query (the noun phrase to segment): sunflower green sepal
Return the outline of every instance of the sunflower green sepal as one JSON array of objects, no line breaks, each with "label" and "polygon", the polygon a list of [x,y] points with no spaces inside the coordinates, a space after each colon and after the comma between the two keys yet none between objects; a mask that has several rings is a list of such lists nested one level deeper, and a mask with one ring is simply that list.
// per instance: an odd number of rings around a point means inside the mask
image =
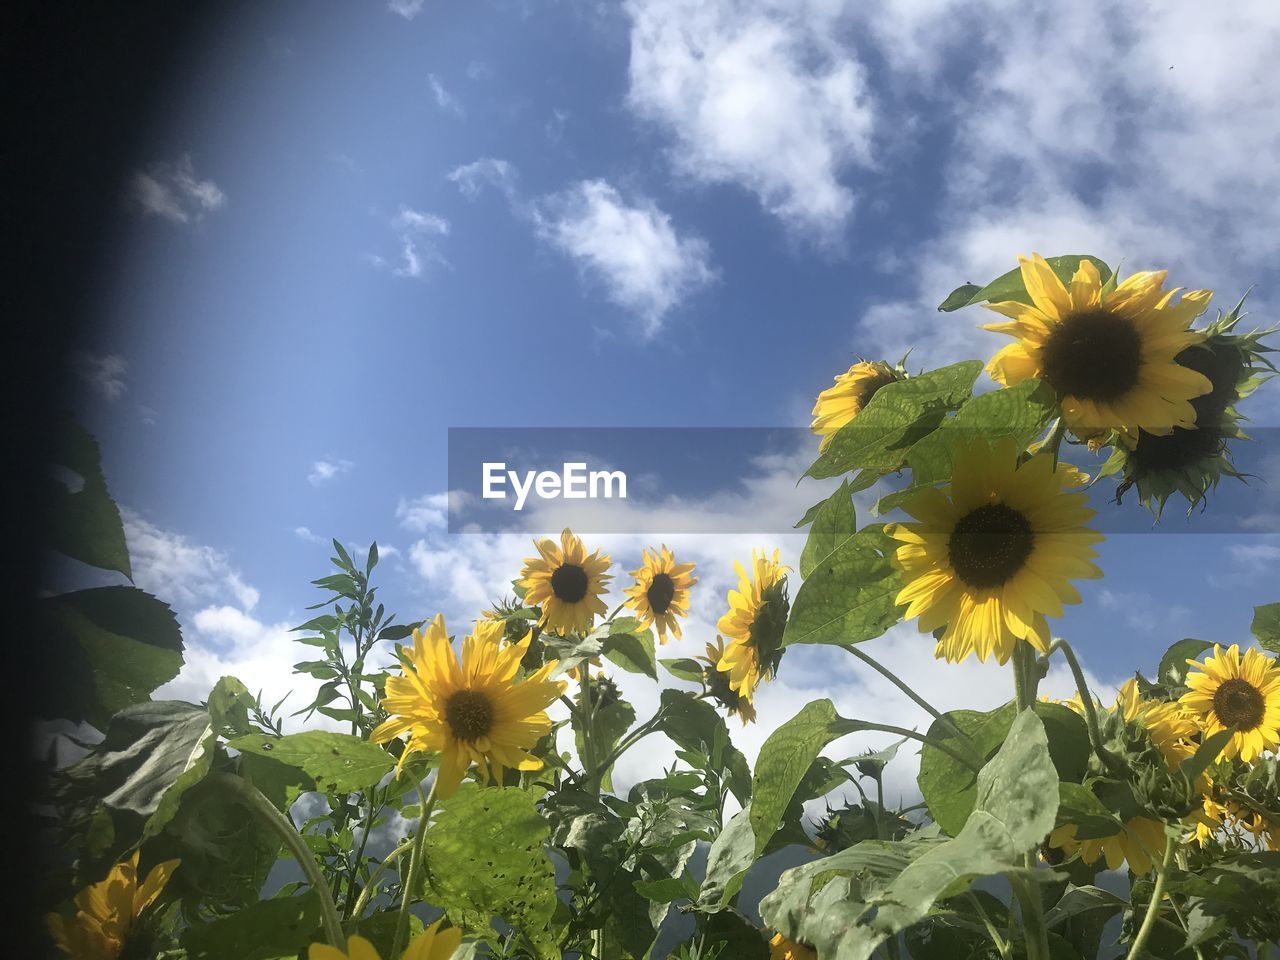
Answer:
[{"label": "sunflower green sepal", "polygon": [[1183,350],[1175,359],[1179,365],[1205,375],[1212,384],[1212,391],[1190,401],[1196,413],[1195,428],[1177,428],[1162,437],[1139,430],[1136,443],[1117,442],[1100,475],[1120,474],[1115,499],[1118,504],[1127,492],[1136,487],[1139,502],[1159,518],[1168,500],[1177,493],[1187,501],[1189,513],[1203,502],[1224,476],[1248,482],[1234,464],[1229,441],[1250,439],[1240,425],[1246,418],[1237,410],[1240,402],[1276,373],[1276,366],[1264,355],[1275,350],[1262,341],[1280,327],[1236,334],[1244,302],[1243,297],[1230,312],[1220,315],[1202,331],[1206,339]]}]

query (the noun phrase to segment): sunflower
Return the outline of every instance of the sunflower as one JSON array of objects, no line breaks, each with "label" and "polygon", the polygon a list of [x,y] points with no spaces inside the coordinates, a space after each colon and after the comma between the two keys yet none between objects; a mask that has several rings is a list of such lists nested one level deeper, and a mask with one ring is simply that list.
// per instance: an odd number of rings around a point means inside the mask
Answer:
[{"label": "sunflower", "polygon": [[1185,714],[1177,703],[1142,699],[1138,692],[1136,679],[1131,678],[1123,684],[1117,696],[1116,709],[1128,722],[1140,724],[1147,732],[1152,742],[1161,753],[1170,769],[1175,769],[1196,752],[1198,727]]},{"label": "sunflower", "polygon": [[885,531],[900,542],[892,561],[901,570],[904,584],[895,601],[907,607],[906,618],[918,617],[921,632],[941,631],[934,655],[956,663],[975,653],[983,662],[992,655],[1003,665],[1021,638],[1046,653],[1050,642],[1046,616],[1061,616],[1063,604],[1082,601],[1070,579],[1102,576],[1091,561],[1102,535],[1083,526],[1093,515],[1083,494],[1066,492],[1078,483],[1078,474],[1055,466],[1052,455],[1036,455],[1020,464],[1016,445],[1006,437],[990,447],[984,439],[960,444],[953,451],[953,476],[948,489],[927,488],[904,504],[903,510],[920,522],[888,524]]},{"label": "sunflower", "polygon": [[635,584],[625,590],[627,597],[626,606],[635,610],[641,629],[655,625],[661,645],[666,643],[668,629],[677,640],[682,636],[677,616],[687,616],[690,587],[698,582],[691,574],[695,565],[691,563],[676,564],[673,553],[663,544],[658,552],[651,553],[648,548],[643,551],[643,566],[631,573],[636,579]]},{"label": "sunflower", "polygon": [[[461,944],[462,930],[456,927],[439,930],[441,920],[437,920],[411,941],[402,956],[402,960],[451,960]],[[367,939],[357,935],[349,937],[345,951],[327,944],[312,944],[309,949],[308,960],[382,960],[377,950]]]},{"label": "sunflower", "polygon": [[792,941],[785,937],[780,933],[775,933],[769,943],[770,953],[770,960],[817,960],[817,953],[811,948]]},{"label": "sunflower", "polygon": [[501,778],[504,768],[535,770],[542,768],[542,761],[526,752],[553,728],[544,710],[565,690],[566,682],[547,679],[558,664],[552,660],[522,681],[515,678],[532,636],[531,631],[521,643],[502,646],[471,634],[463,640],[461,662],[451,645],[443,616],[438,614],[426,631],[413,630],[413,650],[403,655],[401,676],[388,678],[382,705],[392,716],[371,733],[373,743],[386,743],[406,732],[411,734],[397,766],[417,751],[441,754],[436,793],[442,799],[452,795],[474,761],[484,782]]},{"label": "sunflower", "polygon": [[1219,755],[1224,759],[1237,756],[1246,764],[1280,744],[1280,670],[1275,661],[1255,649],[1249,649],[1242,656],[1238,645],[1233,644],[1225,652],[1215,643],[1213,654],[1203,662],[1187,660],[1193,669],[1187,673],[1186,684],[1190,689],[1178,702],[1194,718],[1208,738],[1225,729],[1236,730]]},{"label": "sunflower", "polygon": [[1175,304],[1176,290],[1162,291],[1167,271],[1142,271],[1113,287],[1103,284],[1094,263],[1082,258],[1068,289],[1039,254],[1019,258],[1022,279],[1032,304],[1010,301],[985,304],[1010,320],[984,325],[985,329],[1014,336],[1019,341],[1000,350],[986,365],[991,377],[1007,387],[1035,377],[1045,381],[1057,392],[1066,425],[1084,439],[1096,439],[1115,429],[1133,443],[1140,428],[1152,434],[1167,434],[1175,427],[1193,427],[1197,419],[1191,400],[1213,390],[1208,377],[1174,361],[1185,348],[1204,340],[1204,334],[1190,329],[1190,322],[1204,311],[1213,293],[1207,290],[1186,291]]},{"label": "sunflower", "polygon": [[130,859],[115,864],[104,879],[85,888],[75,898],[75,916],[70,919],[56,913],[46,916],[46,923],[56,946],[64,954],[77,960],[116,960],[125,949],[136,920],[160,895],[179,863],[178,859],[165,861],[154,866],[139,886],[137,872],[139,855],[136,851]]},{"label": "sunflower", "polygon": [[1067,824],[1058,828],[1051,833],[1048,841],[1049,847],[1061,849],[1068,857],[1078,852],[1085,863],[1093,863],[1103,856],[1108,869],[1117,870],[1125,861],[1136,875],[1150,874],[1155,862],[1162,856],[1166,842],[1164,826],[1160,820],[1140,816],[1131,819],[1116,833],[1106,837],[1076,840],[1077,825]]},{"label": "sunflower", "polygon": [[720,670],[719,664],[724,657],[725,651],[723,638],[718,634],[714,643],[707,643],[705,647],[706,656],[695,658],[703,663],[704,681],[711,696],[731,714],[739,717],[744,727],[747,723],[756,721],[756,712],[751,702],[737,693],[730,685],[728,674]]},{"label": "sunflower", "polygon": [[607,610],[601,597],[611,576],[606,573],[610,565],[610,558],[597,550],[588,556],[582,541],[566,528],[562,533],[559,547],[550,539],[534,541],[540,557],[525,559],[519,584],[525,591],[525,603],[542,606],[540,623],[543,627],[563,634],[571,632],[582,634],[589,632],[595,615],[604,615]]},{"label": "sunflower", "polygon": [[819,393],[812,411],[811,432],[821,436],[819,452],[825,452],[837,432],[861,413],[873,396],[881,387],[905,378],[905,374],[883,362],[858,361],[845,372],[835,377],[834,385]]},{"label": "sunflower", "polygon": [[728,674],[729,688],[750,706],[759,680],[772,677],[782,653],[781,640],[789,608],[786,573],[790,568],[780,564],[780,551],[775,550],[770,560],[762,550],[753,550],[751,576],[737,560],[734,565],[739,578],[739,587],[728,592],[729,610],[718,620],[718,630],[730,639],[716,666],[718,670]]}]

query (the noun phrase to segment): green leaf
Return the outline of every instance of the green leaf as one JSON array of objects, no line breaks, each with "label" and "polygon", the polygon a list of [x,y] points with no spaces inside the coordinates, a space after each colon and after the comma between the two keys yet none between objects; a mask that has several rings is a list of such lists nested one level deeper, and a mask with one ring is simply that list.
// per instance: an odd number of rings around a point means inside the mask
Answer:
[{"label": "green leaf", "polygon": [[966,361],[883,386],[854,420],[835,433],[828,447],[805,474],[819,479],[838,476],[859,468],[884,473],[897,469],[903,464],[907,450],[922,436],[936,427],[946,413],[956,409],[971,395],[973,385],[982,368],[981,361]]},{"label": "green leaf", "polygon": [[478,934],[488,930],[493,915],[520,929],[544,960],[559,960],[560,953],[552,923],[557,903],[554,868],[543,850],[549,828],[538,811],[533,794],[514,788],[481,787],[473,783],[463,783],[454,794],[440,804],[439,813],[426,834],[424,849],[428,875],[426,900],[443,908],[453,923]]},{"label": "green leaf", "polygon": [[[984,302],[1014,301],[1028,304],[1032,302],[1023,282],[1020,266],[1004,274],[984,287],[973,284],[966,284],[953,291],[938,308],[941,312],[949,312],[971,305]],[[1087,259],[1094,263],[1104,284],[1111,278],[1112,271],[1104,262],[1095,257],[1087,255],[1066,255],[1046,258],[1053,272],[1068,286],[1082,259]]]},{"label": "green leaf", "polygon": [[812,525],[800,558],[799,569],[802,578],[808,578],[813,570],[830,557],[840,545],[853,536],[856,530],[856,518],[848,481],[844,481],[830,497],[819,504],[811,521]]},{"label": "green leaf", "polygon": [[1049,930],[1057,932],[1075,946],[1082,957],[1092,958],[1097,956],[1104,928],[1111,918],[1129,906],[1127,901],[1104,889],[1091,885],[1069,887],[1057,903],[1045,916],[1045,923]]},{"label": "green leaf", "polygon": [[709,851],[706,872],[698,899],[703,908],[713,910],[730,903],[740,890],[747,873],[756,859],[756,836],[752,823],[751,804],[749,803],[731,818],[714,841]]},{"label": "green leaf", "polygon": [[1252,625],[1252,632],[1260,645],[1271,652],[1280,654],[1280,602],[1255,607]]},{"label": "green leaf", "polygon": [[689,658],[679,658],[675,659],[662,659],[658,661],[677,679],[698,683],[702,682],[704,676],[703,665],[696,660]]},{"label": "green leaf", "polygon": [[650,629],[640,629],[638,620],[627,617],[615,619],[607,625],[607,634],[601,638],[603,655],[626,672],[646,675],[654,680],[658,679],[656,666],[653,633]]},{"label": "green leaf", "polygon": [[725,721],[710,704],[685,691],[664,688],[660,696],[663,713],[661,729],[680,749],[699,752],[713,760],[715,768],[739,802],[745,804],[751,796],[751,772],[745,756],[732,744]]},{"label": "green leaf", "polygon": [[1118,832],[1122,826],[1121,820],[1104,804],[1097,797],[1090,788],[1079,783],[1061,782],[1059,786],[1059,825],[1070,823],[1076,827],[1076,840],[1083,840],[1110,836]]},{"label": "green leaf", "polygon": [[754,856],[760,856],[779,827],[797,789],[822,749],[840,734],[833,730],[833,722],[839,717],[831,701],[823,699],[807,703],[797,715],[774,730],[761,747],[753,776],[750,822],[755,838]]},{"label": "green leaf", "polygon": [[633,888],[642,896],[658,903],[670,903],[679,900],[697,900],[699,887],[687,872],[678,877],[670,877],[652,881],[636,881]]},{"label": "green leaf", "polygon": [[857,643],[877,637],[899,620],[899,609],[894,599],[901,589],[901,581],[889,559],[895,543],[884,532],[882,525],[870,525],[848,538],[805,579],[795,597],[783,637],[783,646],[801,643]]},{"label": "green leaf", "polygon": [[302,770],[313,779],[320,790],[339,793],[350,793],[377,784],[394,766],[394,759],[383,748],[355,736],[325,731],[309,731],[276,738],[258,735],[240,737],[228,743],[228,747],[247,753],[263,756]]},{"label": "green leaf", "polygon": [[80,478],[82,484],[74,492],[57,479],[51,480],[48,501],[49,511],[46,536],[49,547],[71,558],[98,568],[115,571],[132,578],[131,566],[123,526],[118,508],[108,491],[101,466],[100,450],[94,438],[79,424],[68,423],[58,432],[53,458],[54,464],[72,472]]},{"label": "green leaf", "polygon": [[275,960],[300,954],[313,942],[322,942],[319,899],[313,891],[304,895],[261,900],[233,913],[210,922],[187,927],[182,934],[182,943],[190,960],[224,960],[230,956],[241,960]]},{"label": "green leaf", "polygon": [[[930,846],[895,876],[861,877],[856,881],[833,880],[815,890],[820,874],[807,876],[808,884],[797,891],[794,879],[784,876],[787,892],[781,887],[760,904],[765,921],[792,939],[812,944],[819,956],[848,960],[868,960],[882,943],[926,917],[936,901],[965,891],[976,877],[1021,870],[1022,855],[1040,843],[1054,825],[1057,811],[1057,773],[1050,759],[1044,726],[1033,710],[1019,713],[1000,751],[978,775],[976,808],[956,838]],[[1053,877],[1049,871],[1036,871],[1024,878]]]},{"label": "green leaf", "polygon": [[1207,649],[1213,646],[1211,642],[1188,638],[1172,644],[1161,658],[1157,673],[1157,680],[1161,683],[1176,687],[1185,685],[1185,681],[1189,668],[1187,659],[1196,659]]},{"label": "green leaf", "polygon": [[[355,932],[371,942],[381,957],[391,958],[400,911],[388,909],[377,912],[363,918],[359,922]],[[424,929],[422,919],[410,912],[409,927],[405,942],[409,942]]]},{"label": "green leaf", "polygon": [[154,690],[177,675],[183,662],[183,641],[176,618],[169,606],[135,587],[111,586],[71,592],[42,599],[38,604],[45,632],[40,652],[60,681],[47,687],[40,702],[43,716],[87,721],[101,729],[113,714],[128,706],[146,701]]}]

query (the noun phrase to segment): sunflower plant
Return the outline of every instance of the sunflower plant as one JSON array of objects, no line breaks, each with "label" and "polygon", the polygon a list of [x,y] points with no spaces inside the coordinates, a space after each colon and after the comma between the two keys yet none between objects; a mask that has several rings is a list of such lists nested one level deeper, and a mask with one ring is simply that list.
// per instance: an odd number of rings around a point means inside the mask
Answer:
[{"label": "sunflower plant", "polygon": [[[1222,476],[1244,481],[1230,458],[1244,436],[1242,401],[1270,375],[1266,331],[1241,331],[1242,306],[1205,323],[1211,291],[1168,288],[1163,270],[1119,275],[1098,257],[1030,255],[988,285],[964,284],[943,301],[944,313],[979,304],[1003,317],[986,329],[1014,338],[994,355],[926,371],[861,357],[817,395],[811,477],[840,483],[799,521],[806,543],[794,559],[768,544],[734,560],[732,585],[703,637],[690,612],[707,571],[662,542],[618,558],[569,530],[533,541],[505,596],[461,621],[436,610],[403,624],[378,601],[376,545],[359,561],[337,540],[313,618],[297,627],[298,673],[318,685],[309,704],[267,704],[238,678],[223,677],[199,705],[151,697],[183,664],[181,632],[166,604],[130,585],[47,596],[48,651],[76,667],[48,714],[97,728],[71,762],[51,762],[43,808],[55,857],[45,880],[52,948],[61,956],[345,960],[659,960],[881,960],[1266,957],[1280,937],[1280,603],[1255,608],[1252,646],[1183,638],[1108,696],[1091,689],[1076,650],[1054,625],[1106,571],[1101,519],[1131,491],[1157,515],[1174,494],[1202,508]],[[931,718],[923,730],[840,714],[829,699],[812,700],[765,735],[754,761],[736,744],[796,645],[820,645],[868,670]],[[80,562],[130,576],[128,550],[89,435],[68,427],[58,464],[83,482],[62,492],[49,546]],[[949,664],[987,660],[1008,676],[1009,701],[990,709],[939,709],[875,656],[876,644],[909,643]],[[674,761],[637,782],[628,757],[656,737],[674,745]],[[891,796],[884,771],[917,756],[916,795]],[[1077,687],[1063,702],[1040,695],[1042,680],[1060,662]],[[895,742],[875,752],[844,745],[870,732]],[[996,389],[975,388],[984,367]]]}]

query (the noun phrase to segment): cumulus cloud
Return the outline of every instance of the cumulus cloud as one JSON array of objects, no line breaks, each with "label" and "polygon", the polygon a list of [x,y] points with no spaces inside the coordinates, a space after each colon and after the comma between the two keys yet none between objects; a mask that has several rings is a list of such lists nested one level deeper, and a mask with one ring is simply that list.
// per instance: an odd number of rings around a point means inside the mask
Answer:
[{"label": "cumulus cloud", "polygon": [[127,380],[128,364],[124,357],[116,354],[99,355],[88,353],[79,353],[75,359],[75,368],[79,377],[96,395],[110,402],[118,401],[127,391]]},{"label": "cumulus cloud", "polygon": [[483,157],[473,162],[456,167],[446,177],[456,185],[462,194],[470,199],[476,198],[485,187],[494,187],[510,200],[515,200],[515,183],[517,175],[516,169],[506,160],[489,157]]},{"label": "cumulus cloud", "polygon": [[449,502],[449,494],[443,493],[426,494],[413,499],[400,499],[396,509],[396,517],[402,527],[412,532],[423,533],[432,530],[442,530],[447,526]]},{"label": "cumulus cloud", "polygon": [[158,216],[171,222],[183,224],[201,220],[204,216],[221,208],[226,204],[226,195],[212,179],[201,179],[197,176],[191,156],[185,153],[175,163],[157,162],[136,173],[130,181],[128,195],[132,204],[145,215]]},{"label": "cumulus cloud", "polygon": [[388,224],[400,240],[398,260],[393,262],[379,255],[369,255],[370,262],[376,267],[389,269],[394,275],[416,279],[424,277],[431,265],[448,266],[448,262],[438,248],[438,240],[450,233],[450,223],[444,218],[432,213],[416,210],[407,206],[401,208]]},{"label": "cumulus cloud", "polygon": [[865,70],[848,45],[839,41],[840,8],[822,0],[630,0],[626,7],[631,23],[629,104],[637,114],[657,124],[671,139],[670,158],[678,173],[702,183],[734,183],[755,194],[762,206],[793,230],[827,243],[839,237],[855,206],[855,192],[840,179],[848,168],[871,163],[874,113]]},{"label": "cumulus cloud", "polygon": [[322,486],[338,476],[350,472],[356,464],[349,460],[337,458],[326,458],[314,462],[307,476],[308,482],[313,486]]},{"label": "cumulus cloud", "polygon": [[233,603],[246,612],[252,611],[259,601],[259,592],[245,581],[225,553],[209,546],[193,542],[183,535],[160,527],[127,508],[121,510],[135,584],[171,604],[180,611],[191,611],[208,604],[228,605]]},{"label": "cumulus cloud", "polygon": [[625,199],[617,188],[602,180],[584,180],[559,193],[542,198],[533,210],[537,236],[572,258],[590,279],[601,285],[608,299],[639,317],[644,335],[656,334],[671,310],[717,277],[710,264],[710,248],[704,239],[677,231],[670,216],[644,197]]}]

